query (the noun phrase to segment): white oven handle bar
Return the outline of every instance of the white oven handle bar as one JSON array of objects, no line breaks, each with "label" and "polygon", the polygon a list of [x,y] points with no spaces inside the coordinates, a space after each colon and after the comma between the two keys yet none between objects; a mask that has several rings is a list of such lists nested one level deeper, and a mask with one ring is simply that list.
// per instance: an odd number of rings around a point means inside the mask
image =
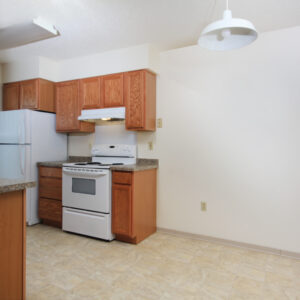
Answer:
[{"label": "white oven handle bar", "polygon": [[84,215],[82,214],[88,215],[99,218],[106,218],[103,215],[96,213],[88,211],[84,211],[84,213],[81,209],[79,213],[78,210],[64,207],[65,211],[68,212],[73,213],[71,214]]},{"label": "white oven handle bar", "polygon": [[67,174],[68,175],[83,177],[97,177],[106,176],[107,174],[107,172],[100,170],[91,171],[85,170],[81,171],[77,170],[74,170],[74,168],[63,168],[63,173]]}]

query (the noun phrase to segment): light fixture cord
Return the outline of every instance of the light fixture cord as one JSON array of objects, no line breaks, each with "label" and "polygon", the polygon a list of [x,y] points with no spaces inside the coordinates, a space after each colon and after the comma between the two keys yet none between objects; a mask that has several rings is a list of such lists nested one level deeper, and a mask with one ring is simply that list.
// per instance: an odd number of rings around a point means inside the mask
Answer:
[{"label": "light fixture cord", "polygon": [[229,0],[226,0],[226,10],[230,9],[229,8]]}]

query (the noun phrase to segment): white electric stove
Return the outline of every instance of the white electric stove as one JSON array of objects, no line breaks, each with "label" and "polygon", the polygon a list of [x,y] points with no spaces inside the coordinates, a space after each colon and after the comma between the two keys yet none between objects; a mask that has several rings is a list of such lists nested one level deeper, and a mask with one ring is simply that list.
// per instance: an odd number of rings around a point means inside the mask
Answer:
[{"label": "white electric stove", "polygon": [[112,145],[103,144],[92,147],[92,162],[83,162],[67,163],[63,165],[63,230],[90,236],[107,240],[112,240],[114,236],[111,231],[111,174],[110,167],[114,165],[136,164],[136,146],[120,144]]}]

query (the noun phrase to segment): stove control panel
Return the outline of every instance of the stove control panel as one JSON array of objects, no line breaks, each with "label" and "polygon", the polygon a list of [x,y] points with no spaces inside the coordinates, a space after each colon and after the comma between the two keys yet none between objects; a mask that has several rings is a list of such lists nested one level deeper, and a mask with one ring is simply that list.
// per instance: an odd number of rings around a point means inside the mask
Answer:
[{"label": "stove control panel", "polygon": [[121,157],[136,157],[137,151],[137,149],[136,145],[118,144],[99,144],[101,145],[97,145],[93,146],[91,153],[93,157],[98,156]]}]

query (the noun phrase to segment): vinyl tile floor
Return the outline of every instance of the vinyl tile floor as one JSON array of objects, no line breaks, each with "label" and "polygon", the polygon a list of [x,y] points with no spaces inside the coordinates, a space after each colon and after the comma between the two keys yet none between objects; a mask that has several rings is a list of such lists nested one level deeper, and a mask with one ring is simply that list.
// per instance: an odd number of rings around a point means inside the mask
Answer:
[{"label": "vinyl tile floor", "polygon": [[132,245],[116,241],[106,242],[73,234],[67,233],[55,228],[43,225],[37,225],[32,227],[27,227],[27,300],[72,300],[141,299],[145,300],[172,299],[279,299],[300,299],[300,260],[293,259],[240,248],[225,246],[220,244],[180,237],[158,232],[142,242],[138,245]]}]

